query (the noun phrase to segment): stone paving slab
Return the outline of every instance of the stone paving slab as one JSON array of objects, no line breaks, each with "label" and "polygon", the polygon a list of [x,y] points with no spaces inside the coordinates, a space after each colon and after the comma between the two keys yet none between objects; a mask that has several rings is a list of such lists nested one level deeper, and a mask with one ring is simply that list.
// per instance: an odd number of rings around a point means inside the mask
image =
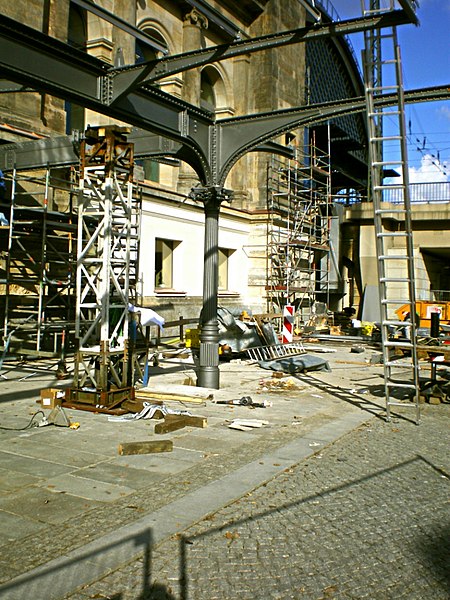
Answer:
[{"label": "stone paving slab", "polygon": [[[206,515],[214,512],[225,504],[239,498],[265,481],[267,481],[299,460],[298,446],[293,446],[284,453],[295,452],[291,457],[282,461],[278,455],[264,455],[258,461],[248,464],[211,483],[185,495],[174,501],[124,527],[102,537],[65,556],[61,557],[18,578],[12,583],[0,587],[0,598],[20,598],[25,594],[39,598],[39,590],[46,589],[46,599],[61,598],[69,589],[75,579],[79,584],[90,581],[94,576],[98,578],[108,570],[135,556],[143,546],[148,547],[150,532],[152,543],[156,543],[182,530]],[[359,414],[350,422],[347,417],[344,424],[337,427],[343,431],[365,419],[365,415]],[[317,450],[314,444],[303,448],[303,457],[312,454]],[[319,431],[317,437],[325,441],[326,431]],[[95,561],[96,571],[94,571],[91,561]]]},{"label": "stone paving slab", "polygon": [[62,441],[60,436],[58,436],[58,444],[53,446],[50,442],[48,435],[45,439],[45,444],[40,437],[30,435],[26,437],[24,435],[19,438],[10,438],[8,442],[1,444],[0,448],[13,454],[36,459],[47,459],[51,456],[52,462],[73,467],[84,467],[92,464],[94,459],[93,453],[88,453],[78,450],[74,453],[72,447],[66,447]]},{"label": "stone paving slab", "polygon": [[[87,556],[88,567],[81,569],[84,581],[100,577],[101,568],[94,574],[93,564],[105,562],[107,569],[116,568],[119,562],[128,560],[142,549],[148,548],[149,526],[153,536],[167,536],[204,516],[206,495],[216,503],[214,510],[277,474],[307,456],[315,453],[374,414],[380,414],[383,400],[369,395],[348,394],[350,389],[367,384],[367,380],[379,381],[380,367],[362,365],[343,368],[337,363],[335,377],[322,373],[296,380],[296,390],[269,391],[264,382],[271,382],[271,375],[255,365],[233,361],[221,367],[221,390],[215,391],[215,399],[228,399],[250,394],[255,400],[271,400],[272,408],[250,410],[243,407],[232,408],[208,402],[201,406],[183,407],[208,418],[208,427],[204,429],[186,428],[165,436],[154,436],[154,422],[110,423],[106,416],[70,410],[70,419],[80,421],[80,429],[76,431],[60,428],[42,428],[14,434],[8,431],[0,431],[0,452],[10,440],[17,440],[18,465],[29,447],[39,460],[42,455],[35,449],[41,447],[49,450],[57,466],[60,460],[69,470],[53,477],[67,493],[53,493],[51,497],[55,507],[63,497],[81,500],[86,491],[72,486],[69,494],[63,487],[63,479],[82,481],[80,470],[92,471],[94,475],[85,479],[88,491],[97,483],[106,493],[107,485],[122,488],[118,494],[98,494],[96,502],[79,513],[79,505],[65,501],[67,519],[63,521],[64,503],[58,508],[61,520],[49,524],[45,530],[18,537],[22,544],[6,541],[0,549],[2,556],[11,557],[8,563],[0,558],[0,580],[7,586],[0,589],[0,598],[12,592],[15,584],[6,582],[22,573],[22,581],[36,583],[49,593],[38,572],[50,577],[60,573],[65,592],[51,586],[55,594],[67,593],[68,585],[79,585],[79,568],[75,569],[77,582],[64,563],[81,565],[80,556]],[[118,456],[118,443],[145,439],[173,439],[174,452],[155,455]],[[10,400],[2,402],[2,390],[0,381],[0,423],[9,419],[9,405],[13,403],[15,417],[26,423],[36,406],[36,399],[31,392],[33,382],[27,380],[31,396],[14,401],[9,389]],[[249,432],[231,431],[226,422],[235,417],[268,419],[270,426]],[[355,360],[347,348],[338,352],[339,359],[350,364]],[[180,373],[172,372],[163,381],[180,385]],[[136,485],[136,471],[146,472],[146,484]],[[0,525],[3,516],[14,514],[13,504],[7,504],[7,511],[0,509]],[[51,486],[50,477],[39,480],[37,487]],[[129,482],[121,478],[122,468],[131,473]],[[31,512],[27,517],[41,523],[39,510],[35,515]],[[191,499],[199,512],[194,514],[188,509]],[[49,379],[41,387],[52,387],[55,382]],[[69,448],[77,458],[71,461]],[[181,376],[186,377],[186,366]]]},{"label": "stone paving slab", "polygon": [[47,525],[43,522],[38,522],[4,511],[1,516],[1,520],[0,543],[3,544],[9,542],[14,541],[31,534],[32,535],[37,533],[44,529]]},{"label": "stone paving slab", "polygon": [[53,462],[49,456],[47,460],[38,459],[20,455],[13,452],[4,452],[0,452],[0,462],[3,468],[16,471],[23,474],[33,476],[41,479],[48,478],[68,472],[71,467],[61,464]]},{"label": "stone paving slab", "polygon": [[388,423],[372,419],[320,451],[279,474],[270,481],[160,544],[149,536],[149,546],[138,560],[133,560],[94,583],[64,597],[71,600],[84,600],[95,597],[145,600],[155,598],[166,600],[188,598],[195,600],[240,598],[247,600],[273,598],[303,600],[351,599],[410,600],[447,600],[450,595],[450,535],[449,525],[450,459],[448,451],[450,420],[448,405],[424,407],[423,423],[418,427],[404,420]]}]

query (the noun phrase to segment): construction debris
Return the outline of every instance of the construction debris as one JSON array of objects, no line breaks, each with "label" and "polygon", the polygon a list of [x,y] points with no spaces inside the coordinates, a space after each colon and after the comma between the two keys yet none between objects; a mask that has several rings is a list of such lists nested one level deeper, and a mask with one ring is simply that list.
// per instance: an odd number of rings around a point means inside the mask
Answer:
[{"label": "construction debris", "polygon": [[122,415],[112,415],[108,417],[108,421],[119,422],[133,421],[141,419],[161,419],[169,415],[180,416],[191,416],[191,414],[187,411],[174,410],[167,407],[162,404],[152,404],[144,401],[140,412],[131,413]]},{"label": "construction debris", "polygon": [[65,427],[70,427],[71,423],[65,412],[61,406],[57,405],[51,411],[47,418],[49,424],[52,424],[56,426]]},{"label": "construction debris", "polygon": [[216,404],[221,404],[237,406],[246,406],[252,408],[264,408],[272,406],[272,403],[267,401],[259,402],[254,402],[250,396],[245,396],[239,399],[229,400],[217,401]]},{"label": "construction debris", "polygon": [[65,427],[70,427],[71,423],[61,406],[57,405],[51,411],[48,416],[44,416],[38,424],[39,427],[50,425]]},{"label": "construction debris", "polygon": [[431,381],[422,388],[420,393],[419,400],[422,403],[427,402],[435,405],[448,402],[450,401],[450,386],[448,383],[444,384],[440,384],[436,382]]},{"label": "construction debris", "polygon": [[202,404],[207,400],[213,399],[213,393],[211,389],[198,387],[194,389],[192,386],[178,385],[172,385],[169,389],[167,385],[156,385],[152,385],[135,391],[135,400],[158,400],[162,402],[173,401],[188,403]]},{"label": "construction debris", "polygon": [[207,419],[203,417],[188,415],[167,415],[162,423],[157,423],[155,426],[155,434],[163,434],[178,430],[188,426],[193,427],[203,428],[207,427]]},{"label": "construction debris", "polygon": [[40,395],[40,403],[43,408],[49,408],[53,409],[56,405],[61,405],[65,397],[65,390],[60,388],[47,388],[41,390]]},{"label": "construction debris", "polygon": [[322,358],[308,355],[288,357],[282,359],[266,361],[261,361],[258,363],[262,368],[275,371],[289,373],[294,373],[310,371],[332,371],[327,361]]},{"label": "construction debris", "polygon": [[283,358],[289,356],[303,354],[306,352],[302,344],[303,343],[288,343],[284,344],[274,344],[267,346],[260,346],[247,349],[246,352],[250,358],[257,361]]},{"label": "construction debris", "polygon": [[123,443],[118,446],[118,451],[119,455],[137,455],[154,453],[173,452],[173,442],[170,440],[163,440],[161,441],[147,441],[137,442]]},{"label": "construction debris", "polygon": [[255,428],[260,428],[269,425],[268,421],[259,420],[239,419],[235,419],[227,426],[231,429],[234,429],[244,431],[250,431]]},{"label": "construction debris", "polygon": [[[284,377],[284,373],[274,372],[273,375],[279,377],[276,377],[270,380],[261,380],[259,383],[260,391],[266,392],[268,391],[272,392],[289,391],[298,390],[299,387],[294,379],[290,377]],[[281,379],[279,376],[281,374]]]}]

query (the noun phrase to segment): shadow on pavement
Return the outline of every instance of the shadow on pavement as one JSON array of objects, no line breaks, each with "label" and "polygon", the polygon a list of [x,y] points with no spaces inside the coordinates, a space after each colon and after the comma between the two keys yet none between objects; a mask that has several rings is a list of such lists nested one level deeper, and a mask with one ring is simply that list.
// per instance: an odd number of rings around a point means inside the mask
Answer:
[{"label": "shadow on pavement", "polygon": [[[37,600],[58,600],[79,588],[101,580],[105,575],[120,564],[135,560],[137,556],[142,556],[142,580],[140,594],[136,596],[137,600],[175,600],[174,596],[168,591],[166,587],[159,584],[151,585],[151,569],[153,546],[152,529],[147,529],[139,533],[102,546],[97,548],[95,542],[87,546],[82,554],[72,557],[57,559],[0,586],[0,599],[5,600],[22,600],[26,598]],[[107,596],[98,595],[94,597],[105,597],[115,600],[121,600],[122,596],[121,592],[112,595],[108,592]]]},{"label": "shadow on pavement", "polygon": [[[311,386],[315,387],[323,392],[328,393],[346,402],[379,418],[384,420],[384,408],[372,401],[360,395],[356,389],[355,391],[339,387],[329,383],[323,382],[310,375],[296,375],[296,378],[307,383]],[[372,387],[366,386],[366,389],[372,391]]]},{"label": "shadow on pavement", "polygon": [[[214,526],[203,532],[189,536],[184,535],[179,537],[179,564],[180,600],[186,600],[188,596],[189,579],[188,548],[216,534],[230,534],[230,527],[234,530],[251,522],[256,522],[276,513],[281,513],[304,504],[317,501],[376,479],[388,474],[394,474],[411,465],[425,465],[432,468],[440,477],[448,478],[448,474],[420,455],[395,465],[376,471],[368,475],[318,492],[292,502],[287,502],[247,517],[232,519],[218,526]],[[424,565],[429,568],[430,574],[438,586],[442,583],[450,585],[450,531],[448,526],[441,523],[434,531],[429,531],[425,534],[412,538],[418,555],[420,554]],[[144,600],[154,599],[151,595]],[[163,595],[160,600],[167,600]],[[414,501],[413,494],[410,501]]]}]

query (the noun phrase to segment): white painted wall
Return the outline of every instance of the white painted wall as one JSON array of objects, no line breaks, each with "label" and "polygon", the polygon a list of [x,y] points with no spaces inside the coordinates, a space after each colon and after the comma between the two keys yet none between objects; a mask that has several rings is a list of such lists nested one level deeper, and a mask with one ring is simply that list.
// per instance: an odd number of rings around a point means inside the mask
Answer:
[{"label": "white painted wall", "polygon": [[[144,296],[155,296],[154,282],[155,260],[155,238],[162,238],[179,242],[174,251],[173,262],[173,287],[176,292],[183,292],[188,296],[203,296],[204,216],[203,210],[184,204],[178,206],[172,203],[145,200],[143,204],[143,215],[141,229],[141,255],[140,260],[141,286],[138,292]],[[245,218],[237,216],[221,214],[219,225],[219,247],[235,251],[230,256],[228,278],[230,291],[237,292],[246,298],[248,285],[248,260],[243,249],[247,243],[249,232],[249,224]]]}]

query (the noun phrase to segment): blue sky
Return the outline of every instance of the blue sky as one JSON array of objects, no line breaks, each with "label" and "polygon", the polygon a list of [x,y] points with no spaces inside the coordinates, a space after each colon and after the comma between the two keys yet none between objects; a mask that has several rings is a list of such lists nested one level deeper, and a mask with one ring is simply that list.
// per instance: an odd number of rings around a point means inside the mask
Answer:
[{"label": "blue sky", "polygon": [[[411,89],[450,84],[450,0],[419,0],[418,14],[420,26],[404,25],[397,28],[402,58],[404,85],[405,89]],[[408,156],[412,178],[417,181],[424,180],[450,180],[450,101],[444,102],[429,102],[406,106],[406,120],[408,132]],[[331,0],[341,19],[351,18],[361,15],[361,0]],[[362,35],[355,35],[350,38],[359,59],[362,45]],[[390,4],[386,1],[382,6]]]}]

